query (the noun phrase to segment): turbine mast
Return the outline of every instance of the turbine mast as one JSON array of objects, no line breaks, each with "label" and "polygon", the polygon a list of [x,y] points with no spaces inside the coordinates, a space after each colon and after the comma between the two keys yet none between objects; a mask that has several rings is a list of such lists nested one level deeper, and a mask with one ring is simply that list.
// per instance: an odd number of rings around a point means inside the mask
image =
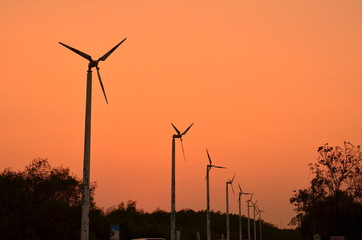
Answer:
[{"label": "turbine mast", "polygon": [[207,165],[206,181],[206,185],[207,199],[206,197],[207,203],[207,240],[211,240],[211,236],[210,217],[210,198],[209,181],[209,172],[211,168],[211,165]]},{"label": "turbine mast", "polygon": [[173,136],[172,141],[172,167],[171,186],[171,240],[176,240],[176,219],[175,200],[175,139]]},{"label": "turbine mast", "polygon": [[90,196],[90,155],[91,133],[91,116],[92,94],[92,72],[90,67],[87,72],[87,77],[86,100],[86,107],[85,126],[84,149],[83,173],[83,185],[82,204],[81,227],[81,240],[89,240],[89,218]]},{"label": "turbine mast", "polygon": [[226,184],[226,219],[227,235],[227,240],[230,240],[230,236],[229,221],[229,204],[228,193],[228,189],[229,181],[227,181]]}]

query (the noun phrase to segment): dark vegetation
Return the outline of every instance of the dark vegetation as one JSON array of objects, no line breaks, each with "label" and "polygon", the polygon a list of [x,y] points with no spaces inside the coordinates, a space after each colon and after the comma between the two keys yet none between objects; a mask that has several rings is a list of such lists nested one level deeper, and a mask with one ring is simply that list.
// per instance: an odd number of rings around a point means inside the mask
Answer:
[{"label": "dark vegetation", "polygon": [[[22,171],[15,172],[10,169],[3,170],[0,174],[0,240],[76,240],[80,239],[81,193],[82,181],[70,173],[69,168],[52,168],[47,159],[35,159]],[[130,200],[126,203],[123,202],[105,211],[97,207],[94,201],[95,184],[91,185],[90,240],[108,240],[110,236],[110,224],[120,224],[120,240],[129,240],[133,238],[150,237],[162,237],[166,239],[170,239],[170,213],[158,209],[151,213],[138,209],[135,201]],[[181,239],[197,239],[197,231],[202,239],[206,239],[206,211],[200,211],[196,212],[190,209],[186,209],[177,212],[177,230],[181,230]],[[269,240],[274,239],[299,239],[294,230],[280,230],[268,223],[262,221],[263,239]],[[225,237],[225,215],[220,212],[211,212],[211,219],[212,239],[220,239],[223,233]],[[238,215],[230,215],[231,239],[238,239]],[[245,217],[242,218],[244,240],[247,237],[247,221]],[[253,226],[253,220],[250,225]]]},{"label": "dark vegetation", "polygon": [[310,168],[314,176],[308,188],[294,191],[294,195],[289,201],[296,206],[297,215],[292,219],[291,224],[296,226],[306,239],[313,239],[313,235],[316,233],[321,235],[322,239],[329,239],[330,236],[345,236],[347,240],[361,239],[362,232],[362,154],[360,146],[356,146],[346,141],[342,147],[331,147],[327,144],[318,148],[318,158],[316,163],[311,163]]}]

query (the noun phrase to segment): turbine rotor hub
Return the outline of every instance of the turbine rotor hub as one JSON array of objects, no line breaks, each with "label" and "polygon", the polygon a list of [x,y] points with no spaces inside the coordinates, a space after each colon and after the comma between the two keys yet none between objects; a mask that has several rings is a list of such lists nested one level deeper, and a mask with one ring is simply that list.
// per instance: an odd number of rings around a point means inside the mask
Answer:
[{"label": "turbine rotor hub", "polygon": [[94,67],[98,67],[98,62],[100,61],[96,60],[98,61],[90,61],[88,65],[89,70],[90,69]]}]

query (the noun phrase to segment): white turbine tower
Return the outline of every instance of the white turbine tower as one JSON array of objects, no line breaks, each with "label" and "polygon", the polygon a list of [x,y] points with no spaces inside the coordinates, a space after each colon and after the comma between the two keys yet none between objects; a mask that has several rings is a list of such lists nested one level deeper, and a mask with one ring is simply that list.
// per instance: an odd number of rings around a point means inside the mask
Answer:
[{"label": "white turbine tower", "polygon": [[241,219],[242,215],[242,201],[241,199],[243,194],[245,195],[249,195],[252,193],[244,193],[241,188],[239,183],[238,182],[239,190],[239,196],[238,200],[239,208],[239,240],[242,240],[242,223]]},{"label": "white turbine tower", "polygon": [[230,232],[229,215],[229,207],[228,190],[228,185],[230,184],[232,187],[233,195],[234,193],[233,184],[232,186],[235,177],[235,173],[233,177],[230,181],[230,178],[226,183],[226,220],[227,236],[227,240],[230,240]]},{"label": "white turbine tower", "polygon": [[98,65],[99,61],[105,61],[115,49],[127,39],[125,38],[119,43],[109,51],[97,60],[93,60],[91,56],[87,54],[60,42],[58,43],[60,44],[81,56],[89,61],[87,75],[86,100],[85,128],[84,149],[83,179],[82,204],[81,227],[81,240],[89,240],[89,216],[90,194],[90,154],[91,132],[91,113],[92,91],[92,71],[91,69],[95,67],[97,72],[98,77],[105,99],[108,105],[108,102],[101,78]]},{"label": "white turbine tower", "polygon": [[227,167],[217,166],[212,164],[212,161],[207,149],[206,150],[209,162],[206,169],[206,184],[207,202],[207,240],[211,240],[211,235],[210,218],[210,199],[209,182],[209,172],[213,167],[216,168],[223,168],[225,169]]},{"label": "white turbine tower", "polygon": [[184,158],[185,158],[185,155],[182,140],[182,136],[186,134],[193,125],[195,123],[193,123],[182,133],[171,123],[177,134],[172,135],[172,167],[171,186],[171,240],[176,240],[176,215],[175,196],[175,138],[179,138],[181,142],[182,149]]}]

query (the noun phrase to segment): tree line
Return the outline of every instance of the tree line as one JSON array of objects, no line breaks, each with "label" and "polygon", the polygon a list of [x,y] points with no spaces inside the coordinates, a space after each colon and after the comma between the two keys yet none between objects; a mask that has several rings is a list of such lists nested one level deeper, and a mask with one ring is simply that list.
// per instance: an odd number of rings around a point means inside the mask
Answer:
[{"label": "tree line", "polygon": [[[14,171],[9,168],[4,169],[0,174],[0,240],[46,240],[50,239],[57,240],[78,240],[80,236],[81,206],[82,192],[82,181],[70,172],[70,168],[58,167],[52,168],[48,159],[35,159],[22,171]],[[90,233],[90,240],[110,240],[110,224],[120,224],[120,240],[127,240],[144,237],[158,237],[170,239],[170,213],[159,209],[149,213],[137,208],[137,202],[132,200],[121,203],[105,210],[96,206],[94,199],[95,186],[94,182],[91,186]],[[181,233],[181,240],[196,240],[198,232],[201,239],[206,239],[206,211],[195,211],[191,209],[185,209],[177,212],[177,228]],[[275,239],[301,239],[296,231],[288,229],[281,230],[262,220],[262,229],[263,239],[271,240]],[[226,217],[224,213],[218,212],[211,212],[211,219],[212,239],[222,239],[222,233],[225,237]],[[238,215],[230,214],[231,239],[238,239]],[[242,220],[244,240],[247,238],[247,218],[243,215]],[[254,222],[251,218],[251,228]]]}]

